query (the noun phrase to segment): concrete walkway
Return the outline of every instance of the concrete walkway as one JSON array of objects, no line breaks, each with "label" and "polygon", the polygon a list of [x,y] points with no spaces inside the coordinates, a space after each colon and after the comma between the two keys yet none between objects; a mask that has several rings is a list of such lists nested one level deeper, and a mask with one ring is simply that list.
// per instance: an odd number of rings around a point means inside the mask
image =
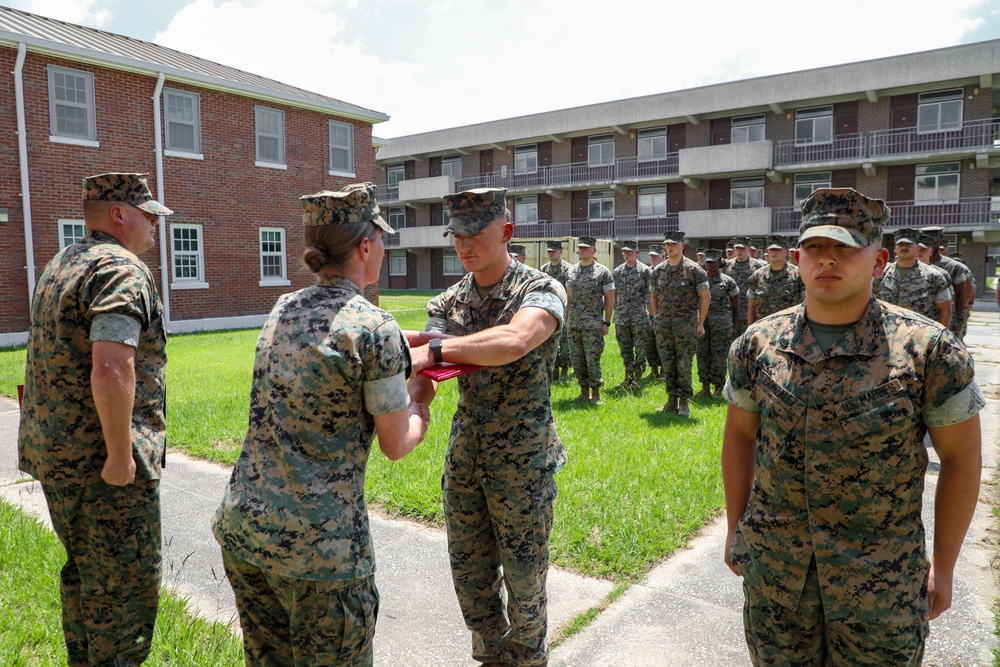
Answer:
[{"label": "concrete walkway", "polygon": [[[742,592],[740,581],[723,565],[724,519],[707,526],[691,544],[654,568],[644,581],[634,586],[585,629],[552,651],[552,667],[667,666],[706,667],[749,665],[742,633]],[[375,649],[377,666],[470,667],[477,664],[469,656],[469,641],[451,585],[444,532],[412,522],[384,518],[373,512],[371,519],[378,568],[376,576],[382,599]],[[994,480],[1000,433],[1000,324],[997,313],[980,311],[974,314],[967,342],[977,361],[977,379],[991,403],[983,411],[984,456],[983,493],[957,569],[954,607],[932,623],[925,666],[992,666],[994,603],[1000,595],[993,561],[997,553],[996,522],[987,501],[996,499]],[[162,483],[165,546],[164,583],[190,600],[201,614],[238,625],[232,594],[222,568],[219,550],[208,525],[230,475],[228,469],[171,452]],[[0,398],[0,496],[45,519],[45,502],[38,484],[22,478],[16,469],[16,438],[18,415],[16,403]],[[581,613],[599,604],[611,590],[611,584],[553,568],[549,578],[551,628],[558,628]],[[930,529],[937,473],[932,462],[925,491],[925,519]]]}]

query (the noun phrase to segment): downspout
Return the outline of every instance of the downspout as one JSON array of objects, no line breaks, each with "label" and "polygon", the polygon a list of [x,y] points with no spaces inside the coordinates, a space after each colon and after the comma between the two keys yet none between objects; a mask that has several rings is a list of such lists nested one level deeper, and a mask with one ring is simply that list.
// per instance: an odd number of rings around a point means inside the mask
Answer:
[{"label": "downspout", "polygon": [[28,168],[27,143],[22,71],[26,53],[26,46],[23,42],[18,44],[18,51],[15,67],[13,72],[15,89],[17,132],[18,141],[22,207],[24,223],[24,232],[29,311],[35,287],[35,270],[32,219],[30,191],[30,178]]},{"label": "downspout", "polygon": [[[157,193],[157,201],[165,205],[164,192],[163,154],[161,124],[161,94],[165,78],[164,72],[160,72],[158,78],[153,97],[154,123],[154,135]],[[165,216],[160,216],[159,229],[159,250],[161,273],[161,298],[164,310],[164,326],[168,328],[171,322],[170,309],[169,274],[169,268],[167,264],[167,237],[165,225]]]}]

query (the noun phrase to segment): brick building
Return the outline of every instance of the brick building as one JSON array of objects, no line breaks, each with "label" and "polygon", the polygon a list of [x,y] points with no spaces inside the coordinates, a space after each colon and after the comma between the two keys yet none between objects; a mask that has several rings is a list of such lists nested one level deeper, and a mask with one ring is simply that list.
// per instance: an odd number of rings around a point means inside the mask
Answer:
[{"label": "brick building", "polygon": [[171,332],[259,325],[280,294],[312,284],[313,278],[301,263],[302,245],[300,195],[376,178],[371,126],[389,118],[383,114],[146,42],[0,7],[0,73],[0,113],[0,346],[24,342],[28,326],[30,295],[41,269],[59,249],[85,233],[81,208],[81,179],[90,174],[111,171],[149,171],[150,186],[157,198],[175,211],[161,226],[157,246],[142,257],[157,278]]},{"label": "brick building", "polygon": [[[952,251],[960,250],[983,290],[995,274],[1000,251],[1000,131],[1000,40],[979,43],[585,106],[394,138],[377,150],[381,202],[396,229],[379,284],[384,288],[442,289],[456,281],[464,271],[442,233],[446,214],[440,196],[480,186],[506,187],[518,240],[590,235],[615,241],[638,237],[644,248],[673,228],[685,231],[692,255],[694,246],[721,247],[734,235],[796,234],[801,219],[796,203],[818,187],[851,187],[889,202],[893,212],[888,232],[894,227],[944,225]],[[537,253],[526,260],[536,266],[547,259]],[[576,261],[570,249],[564,259]]]}]

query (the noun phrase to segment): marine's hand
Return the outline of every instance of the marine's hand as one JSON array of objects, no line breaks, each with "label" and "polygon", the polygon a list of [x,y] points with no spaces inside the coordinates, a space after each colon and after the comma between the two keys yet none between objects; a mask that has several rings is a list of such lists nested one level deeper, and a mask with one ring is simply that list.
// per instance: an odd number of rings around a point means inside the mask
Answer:
[{"label": "marine's hand", "polygon": [[416,377],[419,372],[430,367],[435,363],[432,352],[426,344],[420,346],[411,348],[411,362],[412,366],[411,373],[411,377]]},{"label": "marine's hand", "polygon": [[726,565],[732,572],[738,576],[742,576],[735,567],[731,559],[731,551],[735,538],[735,531],[730,531],[725,542],[724,555],[724,560]]},{"label": "marine's hand", "polygon": [[952,603],[953,587],[953,573],[943,573],[936,570],[933,564],[930,569],[928,583],[928,613],[923,617],[928,620],[934,620],[950,607]]},{"label": "marine's hand", "polygon": [[106,459],[101,475],[103,481],[108,484],[114,486],[125,486],[133,483],[135,479],[135,474],[136,466],[133,458],[130,454],[127,458],[118,459],[110,457]]},{"label": "marine's hand", "polygon": [[704,324],[699,324],[697,330],[697,336],[700,337],[704,336],[705,333]]}]

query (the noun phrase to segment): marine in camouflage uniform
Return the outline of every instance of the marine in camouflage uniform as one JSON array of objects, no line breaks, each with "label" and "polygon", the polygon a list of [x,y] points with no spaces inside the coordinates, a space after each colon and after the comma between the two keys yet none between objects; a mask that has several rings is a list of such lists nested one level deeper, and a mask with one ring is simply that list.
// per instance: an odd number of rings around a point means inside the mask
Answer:
[{"label": "marine in camouflage uniform", "polygon": [[668,260],[654,268],[650,290],[650,306],[657,343],[663,367],[668,401],[659,411],[676,412],[681,416],[690,416],[688,400],[692,395],[692,361],[696,351],[696,341],[704,332],[704,324],[710,304],[707,272],[693,261],[683,256],[684,232],[667,231],[665,237]]},{"label": "marine in camouflage uniform", "polygon": [[[563,246],[561,241],[547,241],[547,253],[549,260],[539,269],[544,273],[555,279],[565,288],[571,263],[562,260]],[[568,379],[568,374],[571,363],[568,331],[565,327],[559,332],[558,349],[555,365],[554,381],[559,382]]]},{"label": "marine in camouflage uniform", "polygon": [[[148,654],[158,607],[162,547],[159,482],[165,450],[165,388],[166,340],[162,307],[152,274],[137,256],[152,247],[157,217],[172,212],[153,199],[144,174],[112,173],[88,177],[83,182],[84,214],[90,234],[59,252],[42,271],[33,298],[18,446],[18,468],[41,482],[54,529],[67,551],[59,585],[69,666],[140,665]],[[129,421],[114,421],[114,415],[100,417],[94,398],[95,392],[117,406],[126,404],[134,387]],[[122,434],[120,441],[106,442],[104,432]]]},{"label": "marine in camouflage uniform", "polygon": [[616,290],[617,302],[615,308],[616,337],[625,369],[626,379],[621,385],[625,388],[639,388],[646,363],[645,354],[650,332],[650,321],[648,313],[649,299],[649,286],[652,272],[649,266],[637,260],[638,246],[637,241],[625,241],[622,246],[622,251],[625,261],[614,269],[612,273]]},{"label": "marine in camouflage uniform", "polygon": [[[500,354],[509,339],[541,327],[544,338],[526,338],[527,354],[503,364],[489,366],[458,377],[459,399],[450,434],[442,486],[452,577],[465,622],[472,634],[472,657],[482,663],[522,667],[548,664],[546,580],[549,562],[549,539],[557,490],[554,476],[566,463],[566,454],[556,429],[551,408],[549,368],[555,363],[558,329],[563,326],[566,301],[565,291],[555,279],[506,258],[502,250],[503,237],[514,232],[504,205],[505,189],[482,188],[444,197],[452,216],[446,232],[454,233],[456,246],[476,242],[479,258],[490,257],[480,266],[466,266],[470,273],[429,302],[427,329],[455,335],[444,340],[435,357],[452,363],[482,363],[483,354]],[[413,348],[414,369],[428,362],[428,347]],[[429,380],[421,376],[411,381],[411,395],[422,396]],[[494,234],[501,253],[489,245]],[[479,283],[493,286],[481,295]]]},{"label": "marine in camouflage uniform", "polygon": [[752,273],[747,283],[748,323],[756,321],[774,313],[799,304],[804,298],[804,286],[797,267],[787,262],[788,240],[781,236],[770,236],[766,242],[766,250],[768,254],[768,264]]},{"label": "marine in camouflage uniform", "polygon": [[[924,614],[934,618],[949,604],[952,569],[978,495],[979,468],[978,413],[985,402],[974,380],[973,362],[964,348],[943,326],[871,297],[870,276],[888,257],[877,245],[888,211],[882,202],[846,189],[819,189],[803,202],[802,238],[798,252],[807,290],[806,303],[753,325],[732,345],[726,394],[730,403],[722,459],[729,528],[727,563],[744,578],[746,637],[753,664],[920,665],[928,626]],[[950,507],[948,536],[937,535],[934,572],[929,582],[921,510],[923,483],[928,460],[923,441],[929,426],[941,460],[941,477],[954,475],[953,484],[939,486],[937,504]],[[831,286],[810,279],[835,263],[842,280],[832,288],[841,301],[828,297]],[[856,316],[860,321],[816,326],[814,322]]]},{"label": "marine in camouflage uniform", "polygon": [[747,237],[737,237],[733,239],[734,257],[725,262],[721,270],[735,280],[740,290],[739,309],[737,325],[734,335],[739,337],[747,326],[748,291],[749,278],[759,268],[766,267],[768,263],[750,256],[751,240]]},{"label": "marine in camouflage uniform", "polygon": [[580,262],[571,266],[567,279],[566,288],[568,300],[567,327],[569,331],[571,359],[577,381],[581,389],[579,399],[600,404],[600,389],[603,385],[601,361],[605,345],[604,337],[608,332],[613,314],[616,287],[611,272],[592,257],[597,242],[594,237],[580,236],[577,243],[581,258]]},{"label": "marine in camouflage uniform", "polygon": [[972,288],[971,280],[972,276],[971,271],[963,264],[940,253],[940,247],[945,243],[942,226],[923,227],[920,231],[926,234],[933,240],[933,245],[929,263],[943,270],[949,274],[955,294],[953,302],[953,310],[950,328],[959,338],[959,340],[963,340],[968,318],[966,303]]},{"label": "marine in camouflage uniform", "polygon": [[[706,249],[706,268],[710,297],[710,303],[704,326],[705,332],[697,341],[698,376],[703,386],[699,396],[721,398],[727,370],[727,363],[729,348],[732,342],[738,308],[739,289],[734,280],[719,270],[721,262],[721,252],[716,249]],[[710,391],[714,383],[716,392]]]},{"label": "marine in camouflage uniform", "polygon": [[[405,381],[410,368],[409,347],[393,317],[367,301],[355,280],[323,268],[317,274],[317,284],[279,298],[258,338],[250,400],[249,426],[237,464],[213,520],[213,531],[222,548],[224,565],[239,609],[247,665],[325,665],[372,666],[372,644],[380,600],[374,581],[375,564],[364,493],[365,468],[376,429],[376,417],[391,415],[401,423],[422,419],[410,402]],[[392,232],[380,216],[371,183],[301,197],[306,228],[362,222]],[[381,449],[405,455],[423,436],[419,422],[409,424],[408,439],[400,444],[380,436]],[[335,267],[340,273],[354,265],[346,262]],[[305,246],[324,243],[307,238]],[[381,258],[372,255],[376,271]]]},{"label": "marine in camouflage uniform", "polygon": [[[652,326],[652,319],[647,337],[647,347],[646,358],[650,368],[650,378],[662,378],[662,365],[657,347],[655,332]],[[652,245],[649,251],[651,272],[658,265],[664,261],[665,253],[665,248],[659,244]]]},{"label": "marine in camouflage uniform", "polygon": [[895,247],[898,261],[888,264],[875,289],[875,296],[883,301],[912,310],[946,326],[950,325],[952,301],[946,276],[932,267],[917,261],[916,252],[916,243],[919,237],[919,232],[911,227],[895,231]]}]

